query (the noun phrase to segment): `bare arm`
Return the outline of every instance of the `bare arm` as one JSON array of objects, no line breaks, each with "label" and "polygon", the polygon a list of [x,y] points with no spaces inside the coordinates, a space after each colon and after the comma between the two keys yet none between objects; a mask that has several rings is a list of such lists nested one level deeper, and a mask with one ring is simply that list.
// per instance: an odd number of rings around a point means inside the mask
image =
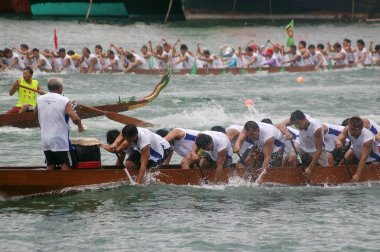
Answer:
[{"label": "bare arm", "polygon": [[245,129],[243,129],[240,133],[234,147],[233,148],[234,153],[239,153],[240,151],[240,149],[243,143],[247,137],[247,133]]},{"label": "bare arm", "polygon": [[312,169],[317,163],[319,158],[322,153],[323,139],[323,135],[320,129],[319,127],[314,134],[314,140],[316,148],[316,151],[313,156],[311,162],[306,170],[307,173],[310,173]]},{"label": "bare arm", "polygon": [[356,182],[359,181],[361,175],[365,167],[366,161],[372,149],[373,140],[372,140],[365,142],[363,145],[359,162],[356,173],[353,176],[352,180]]},{"label": "bare arm", "polygon": [[338,136],[335,141],[335,144],[336,148],[341,148],[343,147],[343,143],[347,137],[348,135],[348,126],[346,126]]},{"label": "bare arm", "polygon": [[138,178],[137,176],[136,183],[141,184],[143,180],[143,178],[147,169],[148,164],[150,155],[150,146],[148,143],[141,151],[141,161],[140,159],[141,165],[139,171]]},{"label": "bare arm", "polygon": [[215,174],[213,179],[213,183],[217,183],[219,181],[220,177],[220,176],[222,172],[226,157],[227,149],[224,149],[220,151],[219,150],[216,162],[217,167],[216,168]]},{"label": "bare arm", "polygon": [[275,138],[274,137],[270,137],[264,144],[263,152],[264,156],[264,159],[262,167],[264,173],[265,172],[266,172],[269,166],[269,164],[273,150]]},{"label": "bare arm", "polygon": [[19,84],[20,86],[19,80],[16,80],[13,84],[10,90],[9,91],[9,95],[12,96],[13,96],[18,89],[19,89]]},{"label": "bare arm", "polygon": [[285,136],[287,140],[292,140],[293,138],[292,134],[291,134],[287,128],[288,126],[292,125],[290,121],[290,118],[287,119],[280,123],[275,126],[281,131],[284,136],[285,134]]},{"label": "bare arm", "polygon": [[83,126],[79,117],[73,109],[70,102],[67,102],[65,109],[65,112],[70,118],[73,122],[74,124],[78,126],[78,131],[81,132],[84,130]]}]

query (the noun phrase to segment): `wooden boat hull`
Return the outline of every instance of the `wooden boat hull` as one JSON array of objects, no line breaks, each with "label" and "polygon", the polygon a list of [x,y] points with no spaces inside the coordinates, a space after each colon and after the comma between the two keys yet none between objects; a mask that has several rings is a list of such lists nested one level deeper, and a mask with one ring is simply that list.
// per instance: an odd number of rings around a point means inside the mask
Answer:
[{"label": "wooden boat hull", "polygon": [[[112,166],[108,166],[101,169],[87,169],[64,171],[56,170],[48,171],[41,167],[0,167],[0,195],[6,197],[54,192],[67,188],[80,186],[97,185],[111,183],[129,183],[128,179],[124,170],[120,168]],[[350,183],[350,179],[349,174],[344,166],[335,166],[331,167],[316,167],[307,181],[303,175],[302,168],[290,168],[286,167],[270,169],[268,173],[263,176],[263,184],[290,186],[304,186],[308,184],[314,186],[328,185],[333,186]],[[177,165],[172,165],[149,171],[148,177],[156,183],[179,185],[200,185],[203,179],[198,169],[183,170]],[[234,169],[224,169],[220,179],[220,183],[228,183],[231,178],[238,178],[251,182],[258,176],[258,171],[251,174],[245,170]],[[380,182],[380,165],[374,166],[366,166],[359,182]],[[215,169],[204,169],[204,174],[209,180],[213,178]],[[136,176],[139,171],[135,169],[129,169],[131,176]],[[348,167],[353,175],[356,171],[356,166]]]},{"label": "wooden boat hull", "polygon": [[[159,83],[156,85],[151,94],[147,95],[143,99],[136,101],[123,102],[115,104],[111,104],[98,106],[93,107],[104,111],[111,112],[122,112],[131,110],[139,108],[144,106],[156,98],[159,94],[162,89],[169,83],[172,72],[173,71],[170,70],[162,72],[163,76]],[[37,118],[34,118],[34,113],[30,112],[25,113],[13,114],[0,114],[0,127],[6,126],[10,126],[22,128],[27,128],[38,127],[38,122]],[[81,119],[85,119],[105,115],[101,112],[78,105],[75,109],[77,113]]]}]

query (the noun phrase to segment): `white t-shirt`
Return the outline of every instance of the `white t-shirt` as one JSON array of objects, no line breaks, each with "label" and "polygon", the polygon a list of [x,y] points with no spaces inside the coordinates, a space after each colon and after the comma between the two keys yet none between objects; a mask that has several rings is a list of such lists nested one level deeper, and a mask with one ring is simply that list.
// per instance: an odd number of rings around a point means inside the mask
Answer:
[{"label": "white t-shirt", "polygon": [[315,144],[314,133],[318,130],[320,130],[323,138],[323,132],[322,125],[318,120],[312,119],[309,115],[305,115],[307,120],[311,123],[310,124],[307,130],[300,130],[299,133],[300,145],[303,151],[304,151],[311,154],[315,152],[316,152],[316,148]]},{"label": "white t-shirt", "polygon": [[265,142],[269,139],[269,138],[274,137],[275,141],[274,139],[273,153],[278,151],[283,147],[285,146],[285,139],[282,134],[280,130],[276,127],[270,124],[260,122],[256,122],[258,125],[260,130],[259,134],[259,138],[258,140],[254,140],[255,145],[256,144],[260,151],[263,151]]},{"label": "white t-shirt", "polygon": [[[244,154],[246,150],[251,148],[253,145],[253,141],[249,140],[251,139],[246,139],[242,144],[242,146],[240,148],[239,154]],[[234,129],[238,131],[239,133],[240,134],[244,128],[244,126],[238,125],[232,125],[226,128],[226,132],[227,132],[232,129]],[[231,144],[233,147],[236,143],[238,136],[236,139],[232,140]]]},{"label": "white t-shirt", "polygon": [[193,145],[197,136],[200,132],[196,130],[192,130],[188,129],[177,128],[177,129],[182,131],[186,134],[185,135],[182,139],[178,140],[174,140],[173,149],[177,154],[183,157],[187,156],[191,152],[192,148]]},{"label": "white t-shirt", "polygon": [[338,137],[341,132],[343,131],[344,127],[344,126],[328,124],[329,123],[323,123],[328,127],[328,131],[324,135],[325,150],[331,152],[335,149],[335,141]]},{"label": "white t-shirt", "polygon": [[135,150],[139,151],[141,154],[141,151],[145,146],[150,145],[150,157],[149,159],[157,163],[157,162],[162,161],[162,160],[164,156],[164,147],[162,143],[164,139],[160,136],[154,133],[147,129],[143,128],[137,127],[138,131],[138,139],[136,144],[132,144]]},{"label": "white t-shirt", "polygon": [[57,93],[48,92],[48,93],[37,98],[38,108],[38,118],[41,130],[41,142],[43,151],[47,151],[49,150],[54,152],[63,151],[69,151],[69,128],[68,121],[69,117],[65,113],[65,109],[69,99]]},{"label": "white t-shirt", "polygon": [[232,149],[231,144],[228,138],[224,133],[212,131],[203,131],[202,134],[205,134],[211,136],[213,141],[213,149],[210,151],[205,151],[210,154],[211,159],[214,161],[216,161],[218,156],[218,153],[223,150],[226,149],[227,153],[226,151],[227,156],[233,157],[232,156]]},{"label": "white t-shirt", "polygon": [[374,140],[374,134],[369,130],[365,128],[364,127],[361,134],[357,139],[348,134],[348,136],[352,144],[351,145],[351,149],[353,149],[355,153],[356,158],[360,160],[361,153],[364,143],[369,142],[367,141],[373,140],[372,145],[372,149],[366,161],[367,162],[371,162],[376,160],[380,160],[380,156],[378,147],[378,143]]}]

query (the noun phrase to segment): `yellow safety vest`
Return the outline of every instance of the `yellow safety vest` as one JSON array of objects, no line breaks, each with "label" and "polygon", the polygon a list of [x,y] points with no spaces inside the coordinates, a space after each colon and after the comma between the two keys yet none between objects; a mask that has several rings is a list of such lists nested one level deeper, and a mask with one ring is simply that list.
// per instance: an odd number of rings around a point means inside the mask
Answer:
[{"label": "yellow safety vest", "polygon": [[[16,106],[18,107],[22,107],[24,103],[25,104],[28,104],[34,107],[37,105],[37,93],[23,88],[19,86],[18,91],[19,95],[18,102]],[[32,79],[32,83],[30,84],[25,81],[24,78],[20,78],[20,82],[19,80],[20,85],[26,86],[36,90],[38,89],[38,81]]]}]

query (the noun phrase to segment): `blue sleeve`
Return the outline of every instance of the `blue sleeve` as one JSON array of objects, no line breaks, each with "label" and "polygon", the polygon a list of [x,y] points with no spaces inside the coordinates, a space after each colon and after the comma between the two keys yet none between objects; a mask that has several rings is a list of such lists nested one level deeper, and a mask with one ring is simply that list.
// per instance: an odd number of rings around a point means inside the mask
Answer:
[{"label": "blue sleeve", "polygon": [[236,58],[232,58],[227,67],[236,67],[237,65]]}]

